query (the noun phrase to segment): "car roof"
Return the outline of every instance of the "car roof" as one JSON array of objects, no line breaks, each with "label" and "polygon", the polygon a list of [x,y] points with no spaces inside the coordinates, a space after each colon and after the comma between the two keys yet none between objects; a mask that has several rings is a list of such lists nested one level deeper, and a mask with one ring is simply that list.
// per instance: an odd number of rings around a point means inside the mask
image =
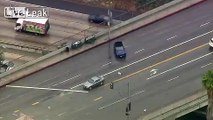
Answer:
[{"label": "car roof", "polygon": [[95,76],[91,78],[92,80],[96,81],[102,78],[99,78],[101,77],[96,76]]}]

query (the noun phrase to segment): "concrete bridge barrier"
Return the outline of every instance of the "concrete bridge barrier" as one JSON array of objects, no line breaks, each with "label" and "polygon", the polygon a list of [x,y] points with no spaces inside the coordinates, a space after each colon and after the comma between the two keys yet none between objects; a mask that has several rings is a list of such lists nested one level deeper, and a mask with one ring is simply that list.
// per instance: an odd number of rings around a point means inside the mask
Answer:
[{"label": "concrete bridge barrier", "polygon": [[180,117],[191,112],[203,107],[207,105],[208,103],[208,99],[206,90],[202,90],[186,98],[176,102],[170,105],[166,106],[165,107],[155,111],[145,116],[141,116],[138,120],[175,120],[175,119]]}]

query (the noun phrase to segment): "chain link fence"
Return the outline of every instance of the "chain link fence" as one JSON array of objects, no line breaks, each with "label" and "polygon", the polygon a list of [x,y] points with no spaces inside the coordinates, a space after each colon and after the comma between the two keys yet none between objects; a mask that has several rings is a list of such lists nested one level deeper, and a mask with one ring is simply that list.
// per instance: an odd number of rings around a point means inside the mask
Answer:
[{"label": "chain link fence", "polygon": [[175,0],[136,0],[136,9],[141,12],[143,13],[158,7],[165,4],[170,2]]}]

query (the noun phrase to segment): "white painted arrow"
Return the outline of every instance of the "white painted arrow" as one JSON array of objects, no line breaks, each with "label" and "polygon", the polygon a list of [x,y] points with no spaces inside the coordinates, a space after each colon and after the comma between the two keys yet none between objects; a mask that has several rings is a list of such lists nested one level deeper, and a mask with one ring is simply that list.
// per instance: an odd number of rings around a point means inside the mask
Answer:
[{"label": "white painted arrow", "polygon": [[158,69],[153,69],[149,72],[151,73],[150,76],[156,74]]}]

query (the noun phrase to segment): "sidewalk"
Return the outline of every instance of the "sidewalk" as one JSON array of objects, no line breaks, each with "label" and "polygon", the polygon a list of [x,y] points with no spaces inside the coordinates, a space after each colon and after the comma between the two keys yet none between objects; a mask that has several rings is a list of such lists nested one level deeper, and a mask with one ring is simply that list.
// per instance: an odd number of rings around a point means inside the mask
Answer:
[{"label": "sidewalk", "polygon": [[[135,22],[131,24],[127,24],[127,25],[122,27],[122,29],[117,30],[111,33],[111,40],[108,40],[108,39],[107,35],[103,35],[96,41],[94,45],[85,45],[82,47],[76,50],[73,50],[69,52],[62,52],[59,54],[57,54],[57,55],[47,59],[46,60],[30,66],[17,72],[13,73],[13,75],[8,75],[3,78],[1,78],[0,85],[1,86],[2,86],[9,83],[28,75],[43,69],[50,66],[67,59],[87,51],[91,49],[101,45],[107,42],[115,39],[130,32],[135,30],[152,23],[163,18],[175,13],[179,11],[206,0],[189,0],[185,1],[185,0],[175,6],[176,5],[174,5],[166,10],[163,11],[161,10],[158,12],[151,15],[149,15],[144,18],[143,17],[143,22],[139,21]],[[152,13],[154,11],[149,11]],[[159,11],[157,10],[156,10],[155,11]]]}]

